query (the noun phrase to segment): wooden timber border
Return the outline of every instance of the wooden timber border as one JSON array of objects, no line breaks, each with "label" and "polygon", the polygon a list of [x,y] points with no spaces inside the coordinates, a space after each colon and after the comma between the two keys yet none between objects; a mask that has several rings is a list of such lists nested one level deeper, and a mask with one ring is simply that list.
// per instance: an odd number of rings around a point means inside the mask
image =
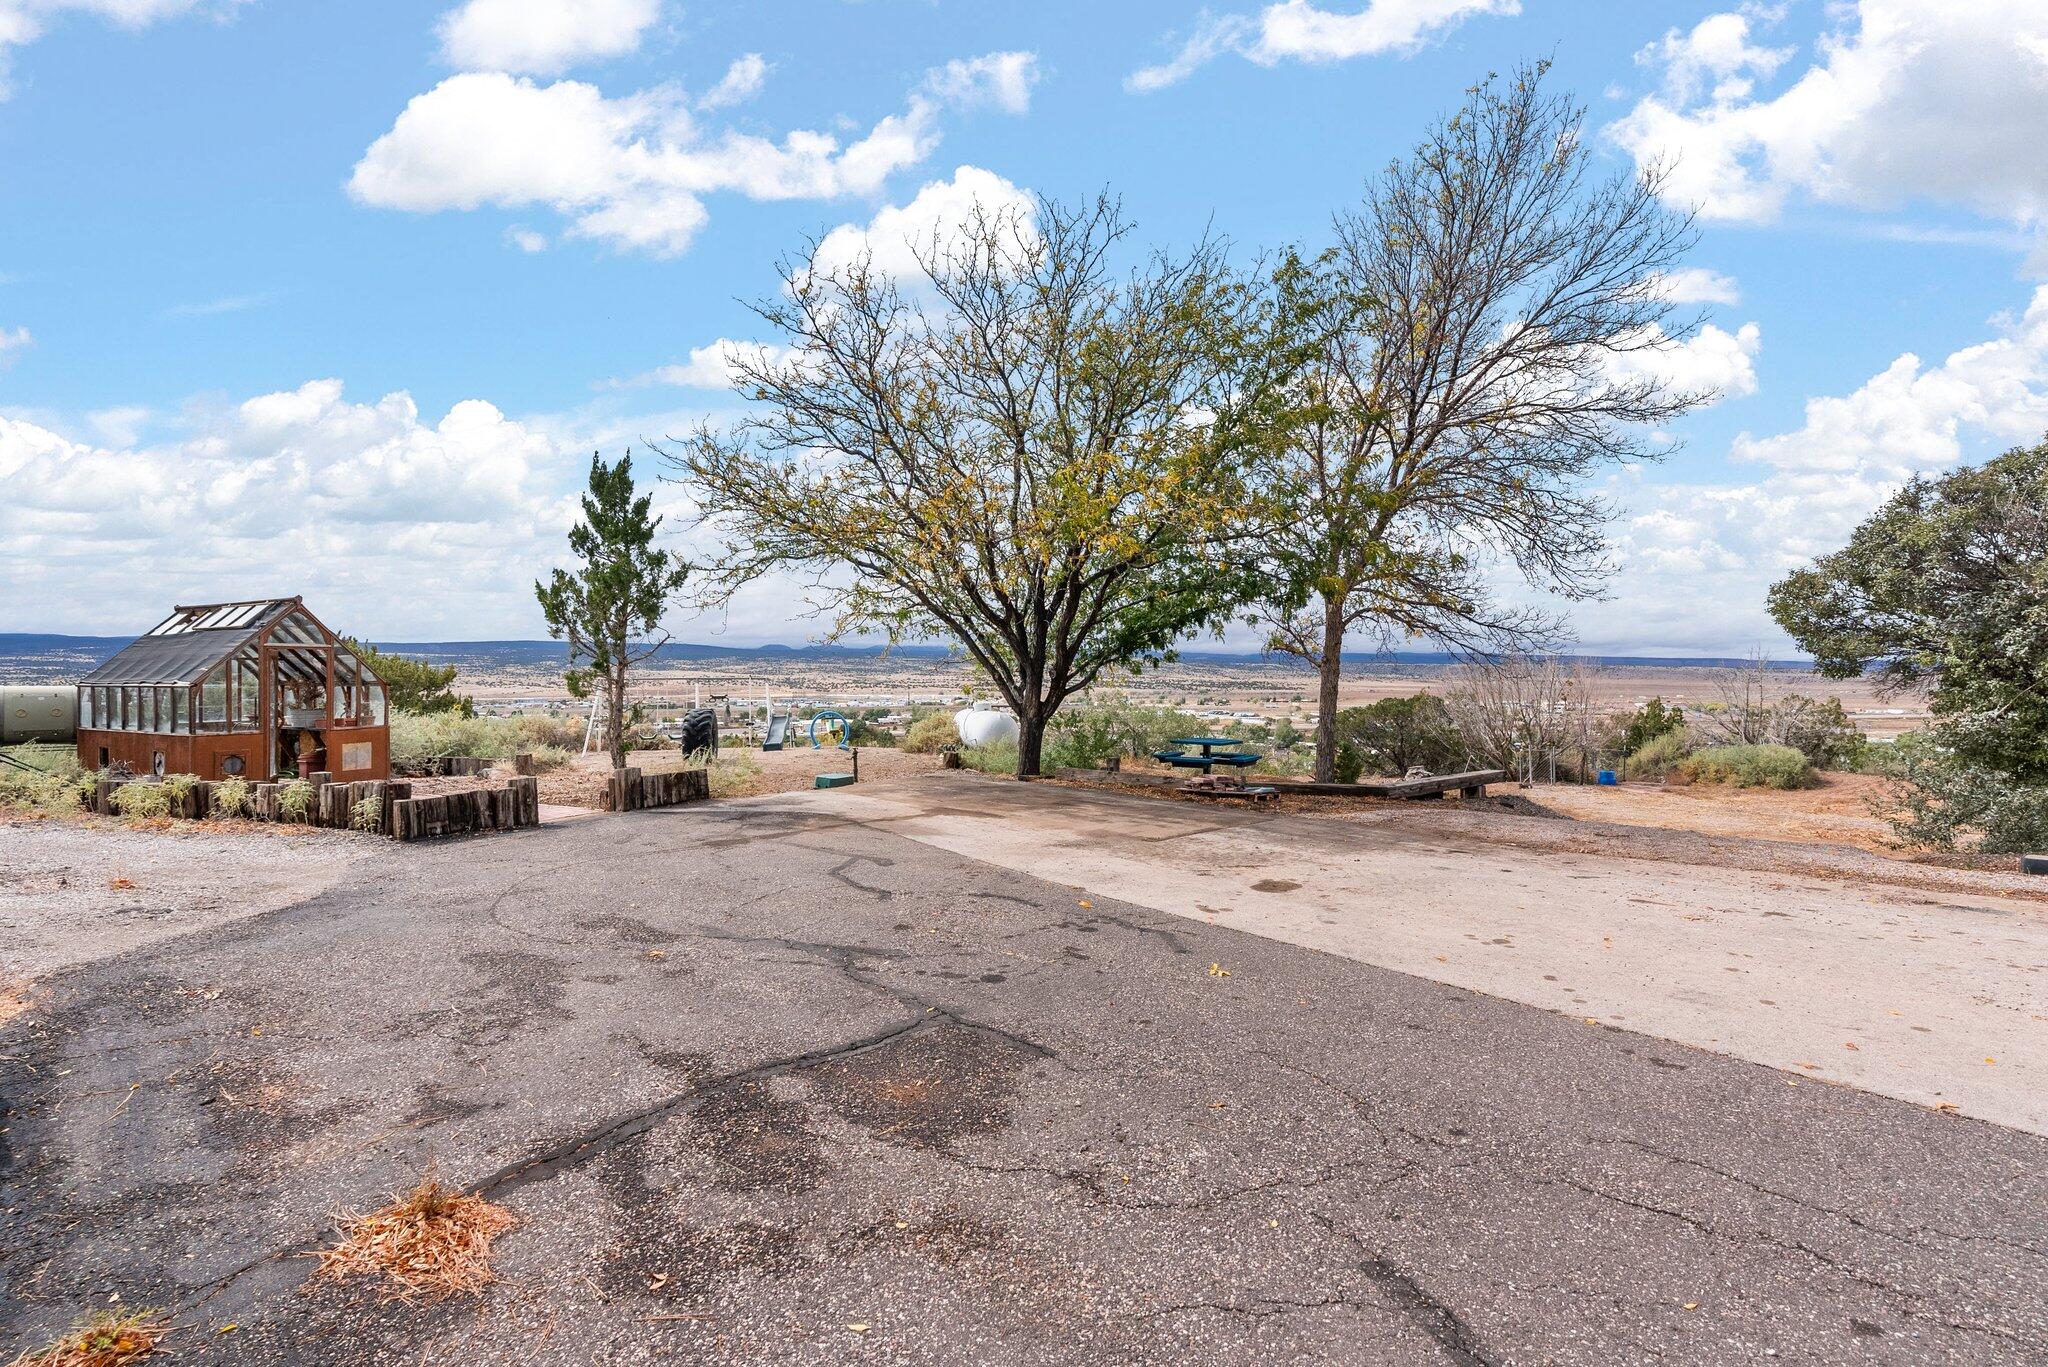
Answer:
[{"label": "wooden timber border", "polygon": [[[1483,798],[1488,784],[1507,782],[1509,773],[1495,769],[1348,784],[1316,782],[1251,774],[1249,778],[1283,795],[1338,796],[1407,799],[1441,798],[1454,792],[1463,798]],[[1177,776],[1144,774],[1121,771],[1063,768],[1056,772],[1058,778],[1100,783],[1107,786],[1176,787],[1184,781]]]},{"label": "wooden timber border", "polygon": [[[288,814],[281,799],[286,783],[249,784],[247,809],[237,815],[254,820],[383,834],[400,841],[531,827],[539,825],[538,779],[518,776],[502,784],[446,794],[414,797],[411,782],[400,780],[336,783],[326,773],[314,773],[308,780],[313,786],[313,800],[303,815]],[[181,796],[173,791],[169,816],[190,819],[210,818],[220,782],[194,781]],[[101,775],[89,806],[95,813],[117,815],[113,793],[131,783],[159,783],[152,778],[125,778]],[[376,825],[358,825],[359,807],[373,800],[378,814]]]},{"label": "wooden timber border", "polygon": [[629,811],[678,805],[709,799],[708,771],[702,768],[658,773],[644,773],[639,769],[631,766],[613,771],[604,791],[603,809],[609,811]]}]

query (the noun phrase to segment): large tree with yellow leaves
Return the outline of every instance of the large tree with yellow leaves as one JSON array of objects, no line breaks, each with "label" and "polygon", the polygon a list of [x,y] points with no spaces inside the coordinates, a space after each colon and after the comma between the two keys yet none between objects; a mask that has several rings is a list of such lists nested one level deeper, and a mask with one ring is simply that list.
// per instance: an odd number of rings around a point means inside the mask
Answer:
[{"label": "large tree with yellow leaves", "polygon": [[1129,227],[1112,200],[1074,206],[1041,201],[1032,210],[974,211],[954,234],[918,245],[915,271],[884,271],[872,257],[830,258],[817,245],[783,269],[785,290],[754,309],[788,346],[739,352],[732,365],[754,411],[735,426],[670,445],[666,453],[722,543],[699,581],[721,598],[772,569],[805,572],[833,616],[833,632],[953,640],[986,674],[1019,719],[1018,776],[1038,774],[1047,723],[1063,703],[1104,675],[1162,659],[1189,633],[1222,621],[1253,592],[1235,543],[1253,525],[1242,476],[1285,424],[1287,380],[1306,355],[1268,293],[1245,284],[1213,241],[1179,255],[1130,253]]}]

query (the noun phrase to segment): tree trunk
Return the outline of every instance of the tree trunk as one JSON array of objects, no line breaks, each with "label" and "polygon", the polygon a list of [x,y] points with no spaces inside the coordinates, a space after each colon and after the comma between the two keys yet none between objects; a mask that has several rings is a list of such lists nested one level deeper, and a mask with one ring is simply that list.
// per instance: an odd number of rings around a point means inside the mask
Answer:
[{"label": "tree trunk", "polygon": [[1344,600],[1326,598],[1324,630],[1319,669],[1318,711],[1315,750],[1315,781],[1325,783],[1336,781],[1338,692],[1341,672],[1344,625]]},{"label": "tree trunk", "polygon": [[1041,772],[1043,744],[1047,718],[1042,712],[1019,710],[1018,760],[1016,774],[1020,780],[1038,776]]},{"label": "tree trunk", "polygon": [[605,726],[605,741],[615,771],[625,767],[625,722],[626,684],[624,667],[620,666],[614,674],[608,674],[605,681],[607,714]]}]

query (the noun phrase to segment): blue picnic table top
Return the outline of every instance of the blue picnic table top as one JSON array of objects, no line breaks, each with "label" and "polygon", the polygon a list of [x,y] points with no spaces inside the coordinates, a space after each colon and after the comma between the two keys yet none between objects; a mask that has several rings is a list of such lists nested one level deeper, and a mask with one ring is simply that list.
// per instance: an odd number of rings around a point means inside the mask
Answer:
[{"label": "blue picnic table top", "polygon": [[1169,738],[1169,743],[1176,745],[1186,745],[1199,746],[1206,754],[1214,748],[1240,745],[1240,741],[1234,737],[1204,736],[1200,737],[1183,737]]},{"label": "blue picnic table top", "polygon": [[1256,764],[1261,757],[1254,753],[1233,750],[1222,753],[1215,753],[1216,747],[1233,746],[1241,744],[1235,737],[1179,737],[1170,739],[1169,743],[1176,746],[1199,746],[1201,751],[1200,755],[1173,750],[1155,751],[1154,758],[1174,767],[1200,768],[1207,775],[1217,764],[1240,769]]}]

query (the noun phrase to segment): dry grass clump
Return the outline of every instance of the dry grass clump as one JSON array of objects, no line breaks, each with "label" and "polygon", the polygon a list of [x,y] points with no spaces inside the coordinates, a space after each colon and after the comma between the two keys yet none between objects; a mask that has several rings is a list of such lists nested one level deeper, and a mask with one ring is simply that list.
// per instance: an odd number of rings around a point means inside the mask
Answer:
[{"label": "dry grass clump", "polygon": [[369,1214],[345,1214],[340,1220],[342,1240],[319,1253],[318,1276],[337,1281],[377,1275],[387,1280],[382,1298],[410,1303],[436,1301],[457,1293],[476,1293],[496,1279],[489,1259],[493,1239],[517,1223],[510,1211],[429,1177],[410,1192]]},{"label": "dry grass clump", "polygon": [[45,1349],[15,1357],[8,1367],[126,1367],[153,1355],[173,1327],[168,1316],[152,1308],[121,1312],[98,1311],[78,1323],[70,1332]]}]

